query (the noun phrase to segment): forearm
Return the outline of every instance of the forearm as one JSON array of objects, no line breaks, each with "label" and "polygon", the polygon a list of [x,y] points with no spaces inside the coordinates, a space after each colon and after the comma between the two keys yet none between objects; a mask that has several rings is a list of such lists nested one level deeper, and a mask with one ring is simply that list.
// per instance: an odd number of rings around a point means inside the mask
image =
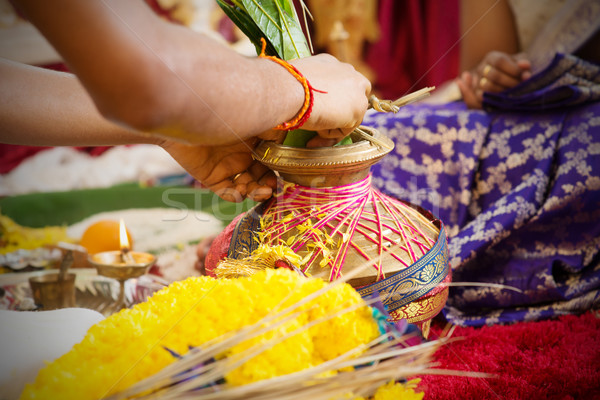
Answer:
[{"label": "forearm", "polygon": [[33,0],[17,1],[29,18],[56,48],[90,94],[101,113],[108,118],[136,129],[202,144],[215,144],[231,142],[258,134],[294,116],[303,104],[303,92],[301,85],[281,67],[267,60],[245,58],[207,37],[160,20],[140,1],[107,0],[103,1],[59,0],[48,2]]},{"label": "forearm", "polygon": [[140,143],[154,143],[158,139],[119,126],[104,119],[98,112],[94,104],[81,85],[73,75],[28,66],[0,59],[0,133],[0,141],[4,143],[40,146],[89,146]]},{"label": "forearm", "polygon": [[515,55],[519,50],[519,44],[513,15],[507,0],[461,0],[460,9],[461,28],[460,65],[461,71],[470,70],[477,66],[487,53],[491,51],[497,51]]}]

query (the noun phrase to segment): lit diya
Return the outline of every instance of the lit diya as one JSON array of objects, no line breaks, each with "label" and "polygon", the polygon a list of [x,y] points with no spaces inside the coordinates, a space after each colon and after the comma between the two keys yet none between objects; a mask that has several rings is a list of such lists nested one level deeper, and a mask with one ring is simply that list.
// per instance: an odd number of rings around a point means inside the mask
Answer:
[{"label": "lit diya", "polygon": [[117,301],[120,308],[126,308],[125,293],[125,282],[129,279],[138,277],[145,274],[149,267],[155,263],[155,256],[149,253],[139,252],[132,251],[127,235],[127,231],[123,220],[121,218],[120,223],[120,250],[108,251],[97,253],[89,256],[89,262],[94,265],[99,275],[115,279],[120,283],[119,297]]}]

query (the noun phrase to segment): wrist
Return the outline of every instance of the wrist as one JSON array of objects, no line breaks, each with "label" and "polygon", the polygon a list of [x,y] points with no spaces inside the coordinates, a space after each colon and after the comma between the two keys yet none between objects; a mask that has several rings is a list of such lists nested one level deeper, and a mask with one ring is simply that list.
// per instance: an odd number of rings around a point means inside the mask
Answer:
[{"label": "wrist", "polygon": [[298,129],[308,120],[312,111],[314,96],[313,88],[308,81],[297,68],[286,61],[272,56],[268,56],[265,54],[266,42],[264,38],[261,38],[262,48],[259,58],[265,58],[281,66],[301,84],[304,94],[302,106],[296,115],[291,119],[281,123],[274,127],[273,129],[286,131]]},{"label": "wrist", "polygon": [[262,64],[260,69],[264,72],[265,94],[265,110],[272,118],[269,124],[269,129],[286,122],[293,120],[301,111],[305,103],[306,90],[302,83],[288,70],[283,66],[270,59],[265,59],[259,56],[255,61]]}]

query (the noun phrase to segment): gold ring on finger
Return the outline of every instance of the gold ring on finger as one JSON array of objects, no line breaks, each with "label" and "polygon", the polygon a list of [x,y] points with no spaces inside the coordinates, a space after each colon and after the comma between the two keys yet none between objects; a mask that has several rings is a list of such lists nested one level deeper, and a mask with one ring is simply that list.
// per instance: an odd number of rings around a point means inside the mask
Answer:
[{"label": "gold ring on finger", "polygon": [[487,84],[488,80],[486,77],[482,77],[480,80],[479,85],[483,90],[486,84]]},{"label": "gold ring on finger", "polygon": [[483,69],[482,73],[483,77],[487,77],[492,68],[492,66],[488,64],[487,63]]}]

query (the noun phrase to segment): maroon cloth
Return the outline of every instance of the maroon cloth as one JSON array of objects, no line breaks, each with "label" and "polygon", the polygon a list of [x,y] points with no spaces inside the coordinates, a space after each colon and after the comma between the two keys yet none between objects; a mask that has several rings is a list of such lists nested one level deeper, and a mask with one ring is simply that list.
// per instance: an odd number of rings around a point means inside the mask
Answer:
[{"label": "maroon cloth", "polygon": [[381,33],[381,39],[375,43],[368,45],[366,51],[366,61],[376,74],[375,88],[382,98],[394,99],[426,86],[436,86],[458,75],[459,67],[459,0],[379,0],[379,21]]},{"label": "maroon cloth", "polygon": [[11,145],[0,143],[0,174],[4,174],[9,172],[20,164],[25,159],[43,150],[50,148],[51,147],[37,147],[29,146]]},{"label": "maroon cloth", "polygon": [[[519,323],[508,326],[495,325],[480,328],[468,327],[458,327],[451,336],[458,339],[441,347],[434,356],[435,368],[463,371],[482,372],[494,375],[488,378],[474,378],[462,376],[433,375],[423,376],[420,386],[425,392],[425,400],[450,399],[553,399],[557,400],[586,399],[600,399],[600,315],[593,311],[578,316],[569,315],[553,320]],[[434,324],[430,338],[435,338],[435,333],[440,333],[440,325]]]}]

